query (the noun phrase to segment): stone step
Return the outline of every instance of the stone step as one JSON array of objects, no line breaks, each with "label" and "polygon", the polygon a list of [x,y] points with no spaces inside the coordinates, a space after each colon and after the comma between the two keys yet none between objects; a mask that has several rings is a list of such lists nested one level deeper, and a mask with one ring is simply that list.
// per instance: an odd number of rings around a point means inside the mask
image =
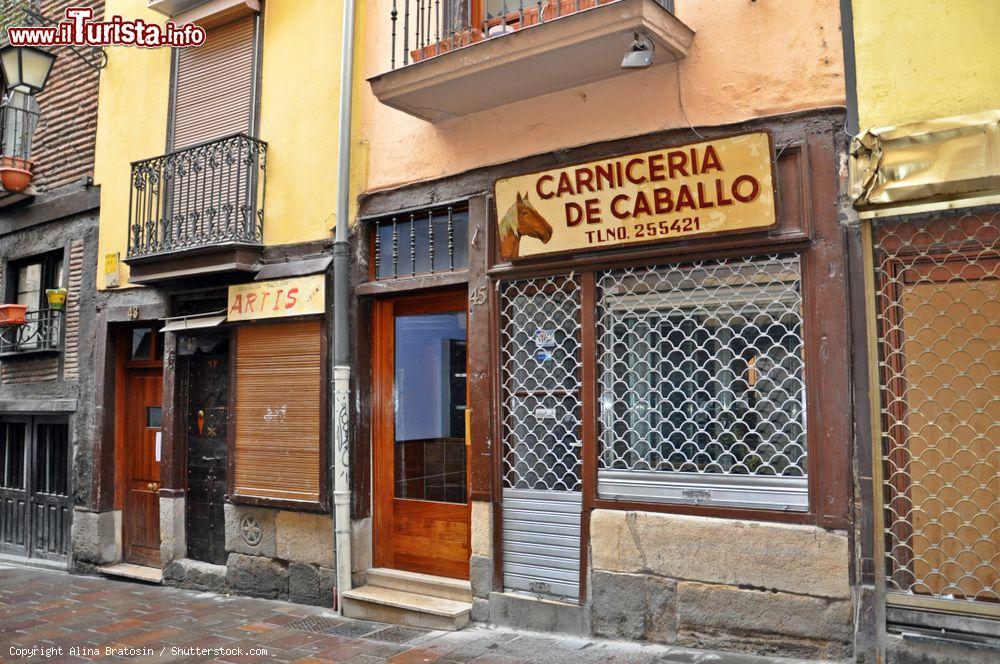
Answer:
[{"label": "stone step", "polygon": [[367,581],[369,585],[398,590],[450,600],[467,603],[472,603],[472,589],[469,581],[387,568],[372,568],[368,570]]},{"label": "stone step", "polygon": [[114,577],[118,577],[158,584],[162,584],[162,569],[129,563],[119,563],[105,566],[98,568],[99,573],[105,576]]},{"label": "stone step", "polygon": [[343,614],[350,618],[404,625],[429,629],[455,631],[468,625],[471,603],[439,598],[386,587],[369,585],[347,591],[343,595]]}]

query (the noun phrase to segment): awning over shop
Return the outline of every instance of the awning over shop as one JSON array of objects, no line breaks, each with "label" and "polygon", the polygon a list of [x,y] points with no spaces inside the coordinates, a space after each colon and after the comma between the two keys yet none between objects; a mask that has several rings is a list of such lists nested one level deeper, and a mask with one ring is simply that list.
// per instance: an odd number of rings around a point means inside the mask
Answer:
[{"label": "awning over shop", "polygon": [[220,325],[227,320],[225,309],[204,314],[163,318],[165,324],[160,332],[175,332],[215,327]]},{"label": "awning over shop", "polygon": [[861,217],[918,212],[989,203],[1000,201],[1000,110],[869,130],[853,140],[850,163],[850,192]]},{"label": "awning over shop", "polygon": [[332,256],[323,256],[321,257],[267,264],[262,265],[254,280],[261,281],[318,274],[326,271],[332,261]]}]

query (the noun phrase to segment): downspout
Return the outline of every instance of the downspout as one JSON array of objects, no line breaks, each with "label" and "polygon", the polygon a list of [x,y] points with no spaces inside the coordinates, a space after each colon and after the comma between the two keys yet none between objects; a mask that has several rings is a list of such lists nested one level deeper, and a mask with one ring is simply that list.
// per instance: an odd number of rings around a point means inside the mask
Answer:
[{"label": "downspout", "polygon": [[334,461],[334,538],[336,554],[337,608],[343,613],[343,593],[351,588],[352,579],[351,532],[349,467],[350,461],[350,364],[349,323],[349,249],[350,173],[354,50],[354,0],[344,0],[341,63],[338,158],[338,185],[335,236],[333,251],[334,328],[333,369],[334,382],[332,412],[334,432],[332,453]]}]

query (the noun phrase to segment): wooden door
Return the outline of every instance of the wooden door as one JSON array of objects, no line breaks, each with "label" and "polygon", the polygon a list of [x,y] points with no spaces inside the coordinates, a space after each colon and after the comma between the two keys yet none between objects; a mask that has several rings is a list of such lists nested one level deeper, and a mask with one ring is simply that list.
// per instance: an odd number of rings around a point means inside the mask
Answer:
[{"label": "wooden door", "polygon": [[470,547],[470,507],[468,497],[468,453],[466,428],[467,370],[466,346],[467,316],[464,291],[380,301],[375,308],[373,375],[373,421],[375,553],[376,566],[457,578],[468,579]]},{"label": "wooden door", "polygon": [[158,369],[128,369],[125,374],[124,394],[122,400],[123,414],[124,472],[125,492],[123,508],[124,556],[126,562],[156,567],[160,565],[159,499],[160,467],[157,438],[161,429],[162,409],[162,371]]}]

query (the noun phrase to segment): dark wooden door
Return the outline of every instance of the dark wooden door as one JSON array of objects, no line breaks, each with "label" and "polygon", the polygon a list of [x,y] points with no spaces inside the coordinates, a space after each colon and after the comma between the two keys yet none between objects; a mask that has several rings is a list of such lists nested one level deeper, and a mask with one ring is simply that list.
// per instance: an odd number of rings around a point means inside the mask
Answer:
[{"label": "dark wooden door", "polygon": [[179,345],[184,349],[181,359],[181,380],[185,381],[183,408],[187,418],[186,435],[187,488],[185,506],[185,517],[187,556],[195,560],[222,565],[226,563],[224,505],[226,490],[228,452],[227,433],[229,394],[229,334],[199,335],[187,344],[183,338]]},{"label": "dark wooden door", "polygon": [[470,546],[466,420],[467,376],[466,338],[467,316],[464,291],[381,301],[376,305],[373,369],[374,373],[373,418],[375,521],[375,562],[377,566],[463,579],[468,578]]},{"label": "dark wooden door", "polygon": [[60,561],[67,556],[70,546],[72,507],[70,495],[70,474],[71,470],[69,426],[66,421],[56,418],[36,417],[33,422],[32,432],[30,487],[31,557]]},{"label": "dark wooden door", "polygon": [[8,417],[0,421],[0,552],[28,557],[30,546],[28,469],[30,466],[30,418]]},{"label": "dark wooden door", "polygon": [[123,426],[125,461],[125,492],[123,509],[124,557],[127,562],[156,567],[160,565],[159,495],[160,481],[160,460],[158,435],[161,431],[162,409],[162,372],[158,369],[127,369],[125,376]]},{"label": "dark wooden door", "polygon": [[70,492],[69,426],[64,418],[40,417],[5,417],[0,420],[0,551],[21,556],[61,561],[68,555],[72,510]]}]

